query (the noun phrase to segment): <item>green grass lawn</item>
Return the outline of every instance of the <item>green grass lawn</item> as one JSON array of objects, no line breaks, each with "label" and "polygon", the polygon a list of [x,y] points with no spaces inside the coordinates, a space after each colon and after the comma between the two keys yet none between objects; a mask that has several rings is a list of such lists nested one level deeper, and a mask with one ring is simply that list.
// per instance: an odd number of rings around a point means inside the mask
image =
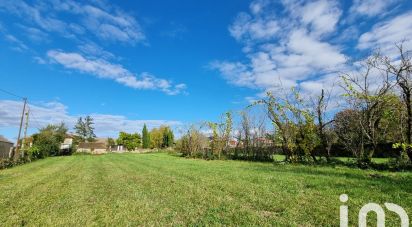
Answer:
[{"label": "green grass lawn", "polygon": [[[200,225],[271,225],[294,226],[324,226],[339,225],[339,195],[346,192],[349,196],[349,207],[350,225],[354,227],[360,207],[369,202],[383,203],[390,202],[403,206],[412,219],[412,173],[398,173],[365,171],[343,167],[322,167],[295,165],[277,165],[270,163],[257,163],[238,161],[211,161],[187,159],[163,153],[154,154],[111,154],[96,156],[83,155],[49,158],[13,168],[0,171],[0,226],[33,225]],[[397,217],[392,213],[386,210],[387,226],[399,226]]]}]

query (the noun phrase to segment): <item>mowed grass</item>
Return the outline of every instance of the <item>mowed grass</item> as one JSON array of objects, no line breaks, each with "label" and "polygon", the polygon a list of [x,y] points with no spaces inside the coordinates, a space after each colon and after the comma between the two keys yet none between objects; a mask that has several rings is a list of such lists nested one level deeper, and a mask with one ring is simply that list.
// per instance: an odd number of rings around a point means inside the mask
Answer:
[{"label": "mowed grass", "polygon": [[[357,226],[357,217],[360,207],[369,202],[373,202],[383,205],[384,201],[395,203],[403,207],[412,218],[412,173],[400,173],[365,171],[343,167],[322,167],[295,165],[281,165],[269,163],[257,163],[238,161],[211,161],[188,159],[162,153],[152,154],[111,154],[95,156],[85,155],[49,158],[13,168],[0,171],[0,226],[33,225],[77,225],[157,225],[261,225],[300,226],[339,226],[339,195],[345,193],[349,195],[349,208],[350,226]],[[399,220],[393,213],[386,211],[386,226],[399,226]]]}]

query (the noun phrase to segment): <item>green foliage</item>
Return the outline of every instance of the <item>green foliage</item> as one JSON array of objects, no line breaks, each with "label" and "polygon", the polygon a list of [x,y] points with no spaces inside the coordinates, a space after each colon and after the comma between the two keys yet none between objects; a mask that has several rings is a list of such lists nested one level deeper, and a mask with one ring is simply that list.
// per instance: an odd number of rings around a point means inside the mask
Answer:
[{"label": "green foliage", "polygon": [[87,136],[87,130],[84,122],[82,118],[83,117],[79,117],[77,122],[75,126],[74,125],[75,132],[80,142],[84,142],[86,140]]},{"label": "green foliage", "polygon": [[[142,139],[140,134],[136,133],[132,134],[124,132],[120,132],[117,141],[116,141],[118,145],[122,145],[126,147],[127,150],[131,151],[136,149],[136,148],[140,147],[142,143]],[[111,142],[114,143],[114,141]],[[113,143],[112,145],[114,145]]]},{"label": "green foliage", "polygon": [[62,124],[56,125],[50,124],[45,127],[40,129],[38,133],[32,135],[33,143],[31,147],[27,147],[25,150],[26,155],[23,157],[16,160],[10,159],[0,159],[0,169],[5,168],[9,168],[18,165],[33,161],[39,159],[45,158],[50,156],[54,156],[67,155],[67,153],[63,153],[60,149],[60,145],[64,140],[66,136],[67,130],[68,130],[64,123],[60,123]]},{"label": "green foliage", "polygon": [[[393,95],[391,94],[393,85],[388,76],[388,72],[384,68],[385,66],[376,65],[380,59],[380,54],[375,54],[360,62],[358,72],[353,74],[345,74],[341,76],[343,81],[345,92],[345,98],[350,107],[359,113],[358,120],[358,126],[361,130],[362,134],[362,142],[359,149],[362,154],[359,161],[365,162],[366,164],[370,163],[376,149],[379,143],[382,139],[384,129],[381,124],[382,119],[391,112],[387,110],[391,108],[391,100],[393,100]],[[364,148],[364,144],[369,144],[372,146],[368,149]]]},{"label": "green foliage", "polygon": [[0,170],[3,169],[10,168],[14,166],[15,164],[13,160],[11,159],[0,159]]},{"label": "green foliage", "polygon": [[86,138],[88,142],[92,142],[95,141],[96,136],[94,132],[94,126],[93,128],[94,121],[93,123],[93,118],[89,117],[91,116],[87,116],[85,117],[85,121],[84,123],[86,128],[87,136]]},{"label": "green foliage", "polygon": [[315,162],[316,160],[314,153],[315,149],[320,143],[315,122],[315,115],[306,104],[305,100],[300,95],[298,90],[292,87],[290,96],[283,99],[274,96],[272,93],[268,92],[266,98],[255,103],[258,104],[263,104],[266,106],[269,117],[275,129],[275,137],[274,135],[275,143],[281,144],[282,150],[285,155],[287,160],[292,162],[305,161],[312,157]]},{"label": "green foliage", "polygon": [[158,148],[158,149],[163,147],[163,129],[161,128],[153,128],[150,132],[150,143],[151,141],[150,147],[153,148]]},{"label": "green foliage", "polygon": [[150,135],[147,129],[146,125],[145,123],[142,131],[142,146],[145,150],[146,149],[150,147]]},{"label": "green foliage", "polygon": [[394,143],[393,146],[393,148],[398,149],[396,148],[400,148],[404,151],[408,150],[406,149],[411,149],[412,147],[412,145],[411,144],[401,143]]},{"label": "green foliage", "polygon": [[[211,154],[208,156],[213,156],[219,159],[221,158],[221,155],[223,151],[225,156],[226,154],[227,156],[227,147],[230,137],[232,130],[232,126],[233,122],[232,120],[232,116],[230,112],[226,112],[223,116],[222,118],[224,118],[220,123],[212,122],[207,122],[208,127],[209,127],[212,132],[212,134],[210,144],[210,150]],[[208,157],[206,158],[210,159],[212,158]]]},{"label": "green foliage", "polygon": [[39,133],[33,135],[33,146],[40,151],[36,152],[41,158],[49,156],[55,156],[62,155],[60,152],[60,144],[63,142],[66,135],[68,129],[67,128],[64,124],[64,123],[59,124],[61,125],[49,125],[41,129],[40,129]]},{"label": "green foliage", "polygon": [[154,148],[160,149],[161,148],[165,148],[172,147],[174,143],[174,136],[172,130],[167,126],[161,126],[158,128],[153,128],[150,133],[151,147]]},{"label": "green foliage", "polygon": [[176,148],[185,156],[192,157],[197,157],[202,158],[207,156],[208,138],[200,132],[201,131],[194,126],[191,126],[177,142]]},{"label": "green foliage", "polygon": [[408,157],[407,152],[408,150],[412,149],[412,144],[403,143],[399,142],[400,143],[394,143],[393,146],[394,149],[401,149],[401,154],[398,158],[397,160],[398,162],[397,164],[401,167],[406,166],[411,164],[411,162]]},{"label": "green foliage", "polygon": [[218,124],[213,122],[209,122],[208,125],[209,127],[212,131],[212,139],[210,145],[210,147],[212,154],[216,155],[220,154],[221,150],[221,141],[217,130]]},{"label": "green foliage", "polygon": [[112,147],[116,145],[116,141],[112,138],[108,138],[107,143],[108,141],[107,145],[111,152]]},{"label": "green foliage", "polygon": [[174,144],[174,135],[172,130],[168,127],[166,127],[164,132],[163,133],[163,148],[172,147]]},{"label": "green foliage", "polygon": [[43,158],[45,157],[45,154],[41,152],[41,149],[37,146],[35,145],[31,147],[27,150],[27,155],[28,155],[30,160],[33,160]]},{"label": "green foliage", "polygon": [[96,136],[94,132],[93,122],[93,118],[89,116],[86,116],[83,121],[82,117],[79,117],[79,118],[74,128],[80,142],[86,142],[84,141],[92,142],[95,140]]},{"label": "green foliage", "polygon": [[224,138],[225,148],[228,143],[233,129],[233,118],[231,112],[226,112],[225,117],[225,125],[224,134]]}]

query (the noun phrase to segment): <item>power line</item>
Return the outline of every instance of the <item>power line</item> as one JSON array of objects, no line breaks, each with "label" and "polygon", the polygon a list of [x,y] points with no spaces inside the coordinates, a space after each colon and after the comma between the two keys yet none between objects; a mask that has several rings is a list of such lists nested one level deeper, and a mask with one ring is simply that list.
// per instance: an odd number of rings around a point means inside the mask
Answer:
[{"label": "power line", "polygon": [[37,117],[35,117],[34,112],[32,109],[30,112],[32,118],[32,122],[33,122],[35,123],[37,127],[35,127],[39,130],[40,130],[42,126],[41,125],[39,122]]},{"label": "power line", "polygon": [[17,97],[21,99],[26,99],[24,97],[20,96],[6,90],[0,88],[0,91],[4,93],[9,94],[9,95]]}]

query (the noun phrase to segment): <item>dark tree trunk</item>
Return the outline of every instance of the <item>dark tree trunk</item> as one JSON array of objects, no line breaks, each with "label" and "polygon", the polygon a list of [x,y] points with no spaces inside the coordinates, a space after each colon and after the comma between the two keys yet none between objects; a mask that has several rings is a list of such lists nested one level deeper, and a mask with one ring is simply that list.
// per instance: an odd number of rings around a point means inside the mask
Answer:
[{"label": "dark tree trunk", "polygon": [[404,89],[406,90],[404,94],[405,102],[407,110],[407,129],[406,134],[407,134],[406,138],[407,142],[407,148],[406,152],[411,162],[412,160],[412,151],[411,147],[412,137],[412,114],[411,97],[411,93],[409,89]]},{"label": "dark tree trunk", "polygon": [[323,122],[322,111],[322,106],[324,102],[324,90],[322,89],[320,98],[319,99],[317,107],[318,125],[318,129],[319,137],[321,141],[321,150],[324,156],[325,156],[328,163],[330,162],[330,153],[328,147],[327,139],[324,131],[325,123]]}]

